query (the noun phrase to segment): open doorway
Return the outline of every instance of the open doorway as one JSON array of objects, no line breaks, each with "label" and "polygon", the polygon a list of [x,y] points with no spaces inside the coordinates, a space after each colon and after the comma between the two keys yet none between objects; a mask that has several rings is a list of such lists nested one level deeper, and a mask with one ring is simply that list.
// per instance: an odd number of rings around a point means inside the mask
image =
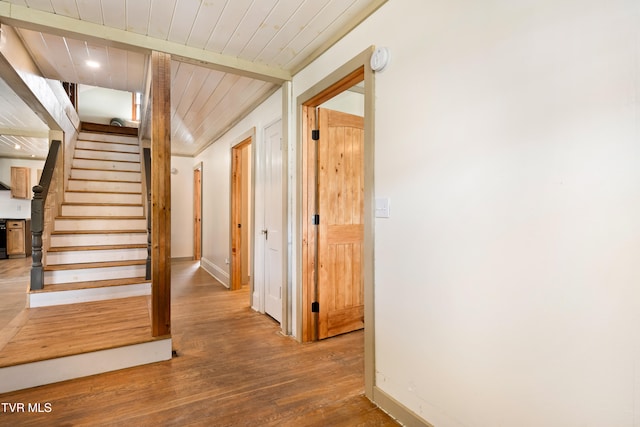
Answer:
[{"label": "open doorway", "polygon": [[194,168],[193,175],[193,186],[194,184],[193,192],[194,196],[193,199],[194,203],[193,210],[194,219],[193,226],[193,240],[194,244],[193,253],[193,261],[200,261],[202,254],[202,163],[200,163]]},{"label": "open doorway", "polygon": [[[374,190],[373,185],[374,75],[369,66],[373,46],[358,55],[297,98],[298,111],[301,117],[298,134],[301,145],[298,158],[298,195],[300,202],[297,228],[300,241],[298,253],[298,273],[300,277],[298,315],[298,335],[302,341],[312,341],[323,337],[322,314],[324,301],[336,299],[329,285],[329,295],[323,298],[323,280],[336,274],[351,278],[351,284],[361,283],[361,306],[357,308],[355,317],[351,306],[344,318],[337,312],[335,319],[325,318],[327,332],[341,333],[364,326],[365,394],[373,400],[375,377],[374,354],[374,309],[373,276]],[[322,105],[349,89],[362,92],[364,100],[364,113],[361,120],[362,145],[344,142],[343,147],[350,146],[349,150],[344,148],[331,155],[337,155],[337,159],[323,165],[322,145],[317,148],[314,137],[322,138],[322,133],[346,135],[353,132],[357,126],[347,125],[351,130],[332,129],[332,124],[323,130],[323,123],[332,118],[322,118]],[[330,180],[323,183],[322,174],[336,173],[335,167],[338,163],[347,177],[351,174],[350,183],[337,192]],[[327,209],[337,212],[338,221],[334,224],[326,223],[323,237],[320,227],[323,221],[322,203],[323,191],[329,193]],[[359,195],[349,201],[350,206],[361,206],[361,211],[356,215],[358,222],[348,218],[347,209],[340,199],[357,187]],[[353,255],[359,252],[359,266],[355,266]],[[354,163],[361,165],[361,171],[355,173]],[[322,244],[337,246],[323,251]],[[334,321],[349,324],[335,328]],[[353,156],[359,151],[356,162]],[[352,285],[352,295],[344,300],[354,297]],[[354,184],[356,175],[359,182]]]},{"label": "open doorway", "polygon": [[[303,105],[304,142],[303,147],[303,217],[312,219],[303,223],[303,239],[307,244],[303,246],[303,294],[310,310],[305,310],[306,340],[317,340],[364,328],[364,95],[362,90],[355,91],[364,80],[364,66],[359,68]],[[348,96],[352,89],[353,96]]]},{"label": "open doorway", "polygon": [[231,280],[230,289],[236,290],[250,284],[251,276],[251,239],[253,226],[251,217],[252,191],[251,187],[252,177],[252,157],[251,148],[253,138],[249,137],[232,148],[231,205]]}]

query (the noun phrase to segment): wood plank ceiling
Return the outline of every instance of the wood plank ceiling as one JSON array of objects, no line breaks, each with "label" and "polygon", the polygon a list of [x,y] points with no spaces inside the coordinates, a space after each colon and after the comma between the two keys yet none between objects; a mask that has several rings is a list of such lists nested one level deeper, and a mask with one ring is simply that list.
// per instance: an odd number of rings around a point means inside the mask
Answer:
[{"label": "wood plank ceiling", "polygon": [[[44,76],[51,79],[134,92],[144,92],[149,60],[149,45],[175,54],[172,63],[172,154],[193,156],[218,138],[266,97],[280,87],[275,74],[291,76],[387,0],[16,0],[0,1],[0,21],[17,27],[20,35]],[[0,128],[13,125],[0,112]],[[100,68],[87,68],[87,59],[100,63]],[[230,70],[227,64],[241,63],[239,71]],[[92,34],[106,35],[111,41],[100,39]],[[221,60],[209,62],[208,55]],[[262,70],[273,70],[272,75]],[[0,136],[0,146],[5,142]]]}]

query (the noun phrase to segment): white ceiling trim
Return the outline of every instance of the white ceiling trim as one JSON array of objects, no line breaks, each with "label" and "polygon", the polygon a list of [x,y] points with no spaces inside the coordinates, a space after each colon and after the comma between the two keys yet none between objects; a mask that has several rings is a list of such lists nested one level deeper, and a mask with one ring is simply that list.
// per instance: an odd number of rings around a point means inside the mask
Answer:
[{"label": "white ceiling trim", "polygon": [[5,1],[0,1],[0,21],[13,26],[63,36],[87,40],[120,48],[148,53],[152,51],[158,51],[170,54],[172,59],[260,80],[280,84],[291,79],[291,73],[282,69],[268,66],[213,52],[147,36],[72,18],[9,3]]}]

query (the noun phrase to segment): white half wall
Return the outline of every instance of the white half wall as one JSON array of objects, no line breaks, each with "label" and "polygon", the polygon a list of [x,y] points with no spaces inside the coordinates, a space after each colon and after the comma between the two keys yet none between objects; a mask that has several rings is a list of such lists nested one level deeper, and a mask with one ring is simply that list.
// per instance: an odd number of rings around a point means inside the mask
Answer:
[{"label": "white half wall", "polygon": [[226,285],[229,286],[230,232],[229,228],[230,216],[230,185],[231,163],[231,147],[239,142],[252,128],[256,127],[256,142],[263,137],[262,129],[282,116],[282,98],[281,91],[277,91],[270,97],[223,136],[197,156],[194,163],[203,162],[203,199],[202,230],[203,234],[202,251],[203,264],[210,273],[215,272],[215,276]]},{"label": "white half wall", "polygon": [[640,225],[640,48],[640,3],[632,0],[496,0],[491,2],[391,0],[293,79],[294,98],[370,45],[387,46],[392,54],[388,68],[376,75],[375,159],[375,193],[391,200],[391,218],[377,220],[375,228],[375,360],[377,387],[435,426],[635,426],[640,418]]}]

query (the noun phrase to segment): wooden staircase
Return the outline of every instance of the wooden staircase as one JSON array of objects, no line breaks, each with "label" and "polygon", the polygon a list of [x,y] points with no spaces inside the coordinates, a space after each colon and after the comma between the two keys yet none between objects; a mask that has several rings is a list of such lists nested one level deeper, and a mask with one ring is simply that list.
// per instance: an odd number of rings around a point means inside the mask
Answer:
[{"label": "wooden staircase", "polygon": [[29,292],[27,308],[0,332],[0,393],[171,359],[171,337],[152,338],[150,305],[151,283],[145,279],[148,241],[147,222],[144,213],[140,151],[137,137],[104,133],[81,132],[77,141],[69,182],[65,190],[59,216],[55,217],[44,272],[44,289]]},{"label": "wooden staircase", "polygon": [[150,282],[144,279],[147,254],[147,224],[144,214],[141,175],[140,151],[137,137],[81,132],[76,147],[70,177],[61,208],[61,215],[56,218],[46,259],[44,290],[30,292],[29,307],[37,307],[145,295],[150,295]]}]

